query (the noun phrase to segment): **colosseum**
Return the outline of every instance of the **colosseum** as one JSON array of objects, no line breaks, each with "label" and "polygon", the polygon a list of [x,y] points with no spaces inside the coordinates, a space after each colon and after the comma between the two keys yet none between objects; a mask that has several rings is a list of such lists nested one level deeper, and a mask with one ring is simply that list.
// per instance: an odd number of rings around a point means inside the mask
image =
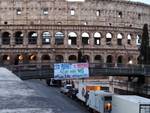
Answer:
[{"label": "colosseum", "polygon": [[76,62],[78,58],[78,53],[80,50],[88,62],[93,63],[121,63],[125,64],[129,63],[138,64],[138,59],[139,54],[138,47],[139,47],[141,38],[143,25],[146,24],[150,25],[150,5],[142,3],[134,2],[127,0],[86,0],[83,2],[72,2],[68,0],[1,0],[0,3],[0,54],[0,63],[4,65],[14,64],[15,59],[19,59],[19,64],[26,63],[56,62]]},{"label": "colosseum", "polygon": [[0,0],[0,10],[1,15],[0,22],[0,41],[1,63],[8,64],[13,64],[16,57],[19,59],[19,63],[23,63],[25,58],[28,58],[28,62],[39,62],[48,61],[55,62],[53,61],[64,62],[73,62],[77,60],[77,54],[80,49],[86,57],[88,61],[92,63],[96,62],[109,63],[128,63],[130,59],[135,64],[137,63],[137,59],[139,55],[138,49],[139,41],[141,34],[143,25],[146,23],[150,25],[150,6],[146,4],[127,1],[125,0],[85,0],[85,2],[71,2],[64,0]]}]

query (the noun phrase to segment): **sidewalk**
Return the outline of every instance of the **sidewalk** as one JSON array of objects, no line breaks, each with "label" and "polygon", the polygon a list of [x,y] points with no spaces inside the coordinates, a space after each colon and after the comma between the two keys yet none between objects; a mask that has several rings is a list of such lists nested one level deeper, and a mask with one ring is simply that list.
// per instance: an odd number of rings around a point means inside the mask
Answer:
[{"label": "sidewalk", "polygon": [[52,106],[48,101],[47,98],[45,98],[39,95],[25,83],[12,73],[8,70],[4,68],[0,68],[0,113],[54,113],[52,109],[53,108],[53,104]]}]

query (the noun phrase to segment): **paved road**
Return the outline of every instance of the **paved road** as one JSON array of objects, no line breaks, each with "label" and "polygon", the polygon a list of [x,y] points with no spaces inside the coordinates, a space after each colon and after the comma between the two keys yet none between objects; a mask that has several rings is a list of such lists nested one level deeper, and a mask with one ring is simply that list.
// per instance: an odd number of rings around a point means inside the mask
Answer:
[{"label": "paved road", "polygon": [[46,97],[45,99],[44,97],[37,94],[37,92],[28,86],[21,80],[10,71],[5,68],[0,67],[0,113],[58,113],[53,111],[54,106],[48,102]]},{"label": "paved road", "polygon": [[24,82],[32,88],[36,90],[38,94],[42,96],[47,98],[50,104],[52,104],[53,108],[53,112],[54,111],[57,113],[89,113],[85,107],[73,100],[72,100],[66,96],[60,93],[59,89],[54,87],[49,87],[43,82],[35,80],[28,80],[30,81],[26,81]]}]

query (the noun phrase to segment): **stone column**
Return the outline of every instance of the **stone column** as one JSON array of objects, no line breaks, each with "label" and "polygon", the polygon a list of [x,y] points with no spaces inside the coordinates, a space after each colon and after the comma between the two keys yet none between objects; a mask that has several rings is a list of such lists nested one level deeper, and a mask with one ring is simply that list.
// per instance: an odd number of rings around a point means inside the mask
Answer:
[{"label": "stone column", "polygon": [[53,31],[49,34],[51,34],[51,48],[54,48],[55,46],[55,32]]},{"label": "stone column", "polygon": [[37,36],[38,34],[37,41],[37,47],[40,48],[42,47],[42,32],[41,31],[37,31]]},{"label": "stone column", "polygon": [[79,49],[82,48],[82,42],[81,35],[81,31],[78,31],[77,34],[77,45]]},{"label": "stone column", "polygon": [[102,32],[101,35],[102,35],[101,37],[101,41],[100,44],[101,42],[101,47],[107,46],[106,45],[106,32]]},{"label": "stone column", "polygon": [[114,32],[113,34],[111,31],[112,37],[112,41],[111,42],[113,47],[117,46],[116,47],[118,46],[117,41],[117,34],[119,33]]},{"label": "stone column", "polygon": [[13,34],[13,32],[11,32],[10,37],[10,46],[13,47],[15,46],[15,38]]},{"label": "stone column", "polygon": [[28,47],[28,31],[26,29],[23,33],[24,35],[23,40],[23,44],[25,48]]},{"label": "stone column", "polygon": [[64,33],[64,47],[67,48],[68,48],[68,32],[66,31],[62,32]]},{"label": "stone column", "polygon": [[90,48],[93,48],[94,46],[94,34],[92,33],[90,33],[89,42]]}]

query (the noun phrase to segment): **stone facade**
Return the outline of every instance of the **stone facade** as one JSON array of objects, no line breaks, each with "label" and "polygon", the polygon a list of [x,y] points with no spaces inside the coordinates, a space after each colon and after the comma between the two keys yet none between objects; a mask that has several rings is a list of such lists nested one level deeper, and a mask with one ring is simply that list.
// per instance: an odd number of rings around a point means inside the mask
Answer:
[{"label": "stone facade", "polygon": [[78,53],[79,49],[89,62],[102,63],[122,63],[126,64],[131,60],[136,65],[139,54],[138,50],[139,42],[142,32],[142,28],[145,23],[150,24],[150,6],[146,4],[138,3],[131,2],[122,0],[118,1],[114,0],[85,0],[85,2],[68,2],[65,0],[1,0],[0,3],[0,48],[1,56],[2,63],[10,64],[14,63],[14,59],[18,58],[20,63],[23,63],[25,59],[31,62],[52,62],[56,61],[61,62],[77,62]]}]

